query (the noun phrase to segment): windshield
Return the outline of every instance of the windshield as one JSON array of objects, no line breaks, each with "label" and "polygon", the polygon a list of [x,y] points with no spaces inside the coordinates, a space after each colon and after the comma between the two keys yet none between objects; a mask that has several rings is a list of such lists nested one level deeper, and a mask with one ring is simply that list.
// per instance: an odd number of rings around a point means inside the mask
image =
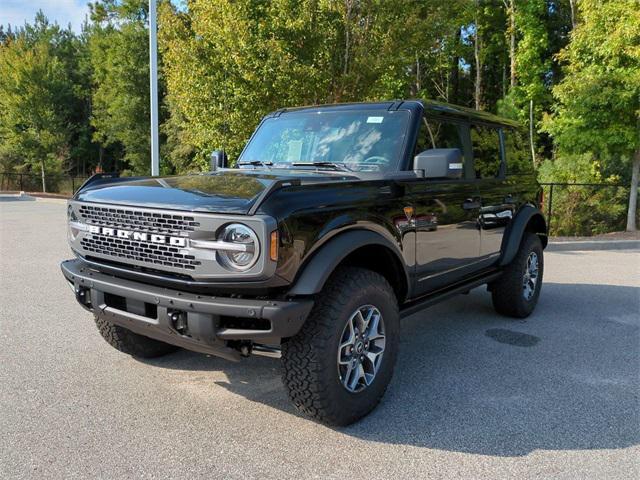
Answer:
[{"label": "windshield", "polygon": [[289,168],[309,165],[319,168],[333,168],[358,171],[386,171],[395,169],[399,161],[408,128],[409,111],[368,110],[366,111],[339,111],[292,112],[273,118],[268,118],[263,122],[238,159],[238,164],[271,165],[275,168]]}]

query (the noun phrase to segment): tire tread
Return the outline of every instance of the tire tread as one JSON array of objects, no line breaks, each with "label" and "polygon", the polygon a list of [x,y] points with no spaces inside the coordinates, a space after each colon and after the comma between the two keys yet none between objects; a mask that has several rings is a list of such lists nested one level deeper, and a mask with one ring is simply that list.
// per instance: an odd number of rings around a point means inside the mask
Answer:
[{"label": "tire tread", "polygon": [[[542,245],[539,236],[533,233],[526,232],[521,242],[520,248],[511,263],[506,267],[502,276],[492,284],[491,292],[493,305],[496,311],[503,315],[518,318],[525,318],[530,315],[534,308],[538,298],[542,282],[543,268]],[[539,257],[539,278],[536,292],[532,302],[527,302],[522,295],[522,283],[523,267],[531,250],[536,250]]]},{"label": "tire tread", "polygon": [[[334,273],[317,299],[317,303],[299,333],[282,344],[283,375],[282,380],[288,391],[289,398],[299,411],[323,423],[333,425],[346,425],[363,416],[359,411],[345,411],[347,406],[337,404],[324,387],[329,376],[323,367],[322,357],[328,351],[335,320],[341,317],[353,292],[357,292],[363,285],[374,286],[392,298],[397,314],[397,303],[393,290],[384,277],[372,271],[354,267],[343,267]],[[384,394],[384,388],[374,401],[376,405]]]}]

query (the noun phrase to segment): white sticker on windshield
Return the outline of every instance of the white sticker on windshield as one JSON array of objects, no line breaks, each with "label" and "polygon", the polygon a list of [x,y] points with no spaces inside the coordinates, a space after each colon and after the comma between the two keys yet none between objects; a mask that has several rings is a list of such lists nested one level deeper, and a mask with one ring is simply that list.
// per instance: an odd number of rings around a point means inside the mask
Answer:
[{"label": "white sticker on windshield", "polygon": [[384,117],[380,116],[369,116],[367,119],[367,123],[372,123],[379,124],[383,122]]},{"label": "white sticker on windshield", "polygon": [[303,140],[291,140],[288,145],[287,160],[289,162],[298,162],[300,161],[303,144]]}]

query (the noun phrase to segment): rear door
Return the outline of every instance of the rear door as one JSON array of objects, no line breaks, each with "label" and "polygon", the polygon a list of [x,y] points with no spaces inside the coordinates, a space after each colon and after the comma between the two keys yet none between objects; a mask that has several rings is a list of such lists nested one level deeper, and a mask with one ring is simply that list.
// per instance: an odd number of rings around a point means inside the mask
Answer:
[{"label": "rear door", "polygon": [[480,253],[480,236],[477,223],[481,205],[476,182],[471,173],[471,150],[468,138],[468,125],[463,122],[438,118],[434,119],[425,117],[415,153],[432,148],[457,148],[462,151],[465,161],[463,179],[420,179],[412,185],[411,198],[415,210],[413,220],[415,224],[416,239],[415,294],[420,295],[444,286],[473,272]]},{"label": "rear door", "polygon": [[473,160],[474,173],[478,183],[481,203],[478,220],[480,231],[480,260],[489,264],[498,260],[505,231],[514,216],[519,199],[519,193],[516,182],[507,180],[502,134],[499,126],[480,124],[472,124],[470,128],[470,134],[473,151]]}]

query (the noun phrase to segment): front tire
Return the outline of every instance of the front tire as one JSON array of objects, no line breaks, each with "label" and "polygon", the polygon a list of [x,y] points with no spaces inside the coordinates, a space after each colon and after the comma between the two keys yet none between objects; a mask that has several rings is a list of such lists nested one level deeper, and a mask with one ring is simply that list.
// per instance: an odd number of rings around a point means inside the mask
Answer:
[{"label": "front tire", "polygon": [[125,328],[97,316],[93,317],[101,335],[108,344],[122,352],[140,358],[153,358],[165,355],[173,352],[179,348],[169,344],[137,334]]},{"label": "front tire", "polygon": [[526,318],[532,313],[536,306],[541,290],[543,274],[543,250],[541,241],[538,235],[527,232],[522,240],[519,250],[510,264],[506,267],[502,276],[495,282],[491,286],[492,299],[495,310],[499,313],[508,316],[518,318]]},{"label": "front tire", "polygon": [[399,340],[399,316],[397,300],[393,290],[385,278],[374,272],[362,268],[346,267],[336,271],[325,286],[301,331],[282,345],[283,379],[291,400],[298,410],[323,423],[336,426],[348,425],[362,418],[375,408],[382,398],[391,379],[397,356]]}]

